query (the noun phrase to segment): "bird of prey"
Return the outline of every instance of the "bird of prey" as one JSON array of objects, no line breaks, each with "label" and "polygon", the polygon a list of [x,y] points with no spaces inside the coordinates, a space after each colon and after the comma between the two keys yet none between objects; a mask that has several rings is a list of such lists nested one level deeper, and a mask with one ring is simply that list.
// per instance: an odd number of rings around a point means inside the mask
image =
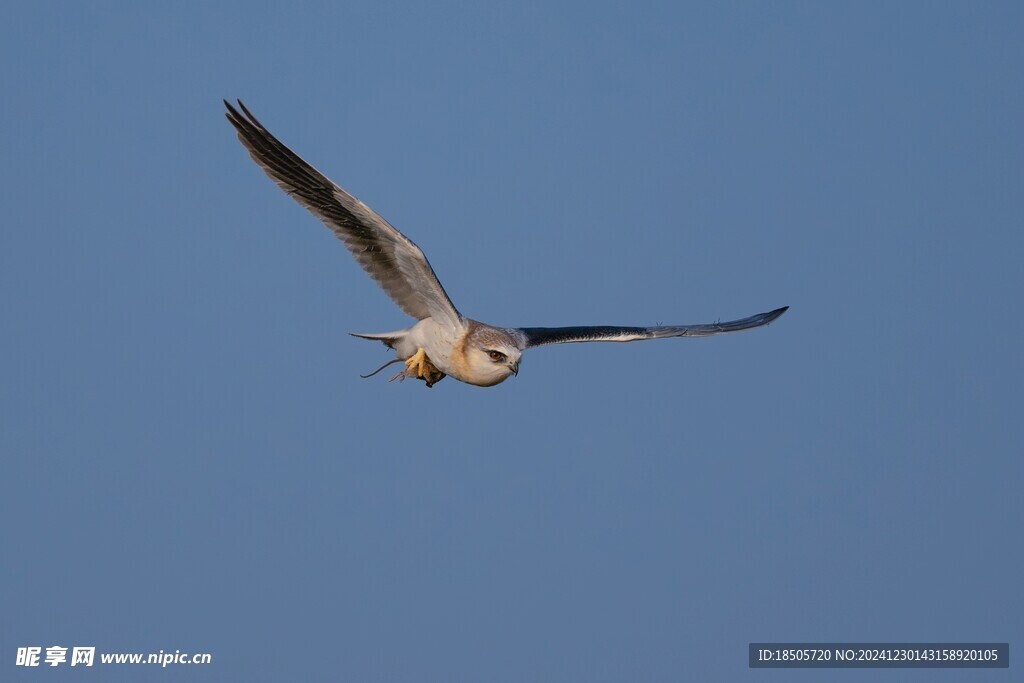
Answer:
[{"label": "bird of prey", "polygon": [[403,361],[407,368],[390,379],[421,378],[429,388],[447,375],[468,384],[486,387],[497,385],[518,372],[523,351],[540,345],[583,342],[623,342],[674,337],[703,337],[766,326],[784,313],[788,306],[733,321],[707,324],[645,327],[602,326],[505,328],[488,325],[463,316],[450,300],[421,249],[379,215],[307,163],[277,139],[238,101],[240,111],[225,100],[226,116],[252,158],[277,185],[318,218],[339,237],[358,262],[404,312],[418,321],[411,327],[393,332],[352,336],[381,341],[396,352],[398,357],[365,377],[372,376],[389,365]]}]

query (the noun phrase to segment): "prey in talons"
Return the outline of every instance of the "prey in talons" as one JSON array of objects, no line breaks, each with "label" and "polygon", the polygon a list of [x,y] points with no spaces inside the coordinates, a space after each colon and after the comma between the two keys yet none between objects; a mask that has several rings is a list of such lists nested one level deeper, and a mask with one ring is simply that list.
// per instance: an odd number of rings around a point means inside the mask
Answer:
[{"label": "prey in talons", "polygon": [[388,380],[390,382],[396,379],[403,382],[405,378],[423,379],[429,389],[447,375],[436,368],[427,356],[423,348],[419,348],[415,354],[404,361],[407,368],[406,370],[398,373]]}]

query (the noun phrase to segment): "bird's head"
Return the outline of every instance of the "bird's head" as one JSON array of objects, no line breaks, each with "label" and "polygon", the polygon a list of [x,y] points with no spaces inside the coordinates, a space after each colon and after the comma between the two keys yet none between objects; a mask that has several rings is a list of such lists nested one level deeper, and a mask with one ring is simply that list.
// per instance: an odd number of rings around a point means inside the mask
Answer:
[{"label": "bird's head", "polygon": [[518,373],[521,351],[514,337],[500,329],[492,328],[482,328],[470,334],[465,349],[465,356],[474,384],[481,386],[493,386]]}]

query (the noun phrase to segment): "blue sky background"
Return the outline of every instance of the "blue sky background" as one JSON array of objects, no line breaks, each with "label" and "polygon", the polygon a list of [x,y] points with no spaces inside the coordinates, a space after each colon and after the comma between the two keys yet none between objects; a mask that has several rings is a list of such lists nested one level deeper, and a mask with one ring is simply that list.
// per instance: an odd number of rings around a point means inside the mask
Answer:
[{"label": "blue sky background", "polygon": [[[746,668],[748,641],[1005,641],[1018,653],[1024,638],[1021,535],[1024,242],[1024,11],[1019,3],[170,3],[17,3],[0,23],[0,195],[5,215],[0,233],[0,678],[7,680],[311,680],[424,681],[935,680],[934,671],[757,671]],[[410,323],[359,269],[338,241],[268,181],[246,155],[222,115],[221,98],[241,97],[274,133],[420,244],[463,313],[499,325],[701,323],[792,305],[769,329],[714,339],[552,347],[527,353],[519,377],[487,390],[447,380],[433,388],[357,377],[388,359],[385,349],[345,333],[388,331]],[[116,652],[172,650],[213,653],[212,667],[16,670],[17,646],[58,644]],[[955,673],[956,680],[1011,681],[1020,671],[1012,670]]]}]

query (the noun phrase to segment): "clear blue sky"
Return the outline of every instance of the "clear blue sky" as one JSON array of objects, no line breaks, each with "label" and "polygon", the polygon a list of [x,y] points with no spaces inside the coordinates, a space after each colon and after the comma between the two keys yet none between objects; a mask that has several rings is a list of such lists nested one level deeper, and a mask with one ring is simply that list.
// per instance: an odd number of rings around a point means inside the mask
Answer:
[{"label": "clear blue sky", "polygon": [[[0,241],[0,679],[468,681],[935,680],[935,672],[778,672],[747,669],[748,641],[1010,641],[1012,653],[1024,646],[1022,609],[1024,246],[1024,12],[1020,3],[240,3],[16,3],[0,25],[0,192],[4,217]],[[221,98],[241,97],[274,133],[420,244],[463,313],[499,325],[703,323],[791,305],[790,313],[766,330],[713,339],[553,347],[527,352],[519,376],[494,389],[358,378],[389,358],[383,348],[345,333],[387,331],[410,324],[321,225],[276,188],[249,160],[221,113]],[[210,651],[209,668],[24,671],[13,666],[17,646],[59,644],[115,651]],[[956,680],[1007,681],[1021,672],[962,672]]]}]

